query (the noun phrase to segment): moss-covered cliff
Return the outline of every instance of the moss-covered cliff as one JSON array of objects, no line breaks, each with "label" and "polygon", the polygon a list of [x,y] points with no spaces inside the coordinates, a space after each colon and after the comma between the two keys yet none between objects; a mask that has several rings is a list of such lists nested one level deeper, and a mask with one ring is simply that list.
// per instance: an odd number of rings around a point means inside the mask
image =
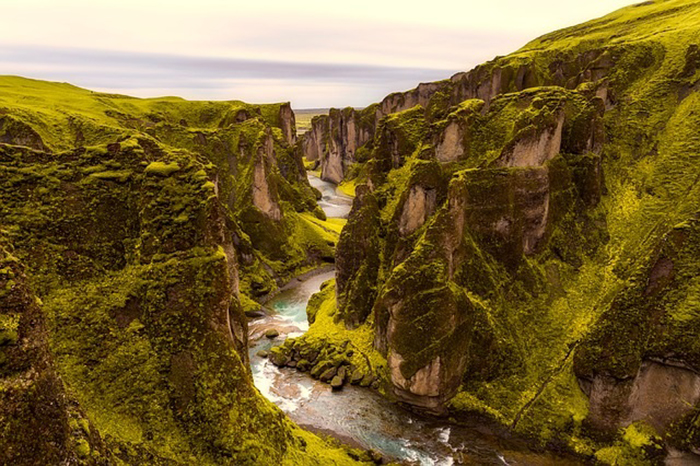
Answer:
[{"label": "moss-covered cliff", "polygon": [[340,464],[353,462],[345,451],[297,428],[254,388],[248,364],[245,308],[257,306],[252,299],[273,289],[279,281],[332,257],[332,249],[317,222],[322,218],[299,157],[293,153],[293,114],[287,105],[252,106],[239,102],[189,102],[175,98],[145,100],[91,92],[68,85],[4,77],[0,78],[0,224],[3,230],[0,274],[0,464]]},{"label": "moss-covered cliff", "polygon": [[[452,416],[483,415],[552,448],[565,448],[608,464],[638,464],[657,461],[666,454],[699,453],[698,430],[700,387],[696,228],[700,207],[698,125],[700,68],[700,2],[689,0],[657,0],[626,8],[598,20],[543,36],[516,52],[445,80],[391,96],[363,111],[342,112],[370,122],[362,146],[334,131],[334,113],[318,119],[299,145],[326,141],[305,156],[342,167],[343,180],[366,185],[347,223],[364,227],[339,242],[337,303],[326,293],[320,306],[350,329],[345,337],[374,333],[374,347],[366,353],[385,382],[387,394],[407,403]],[[381,251],[356,262],[357,249]],[[376,227],[367,217],[377,209],[379,222]]]}]

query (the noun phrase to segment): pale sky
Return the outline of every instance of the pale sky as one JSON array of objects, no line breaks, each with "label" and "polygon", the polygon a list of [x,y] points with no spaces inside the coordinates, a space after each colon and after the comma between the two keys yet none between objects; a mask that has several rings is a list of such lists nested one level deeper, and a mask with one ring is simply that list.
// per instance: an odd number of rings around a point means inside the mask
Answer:
[{"label": "pale sky", "polygon": [[95,90],[123,93],[143,97],[178,95],[189,99],[220,100],[240,99],[253,103],[291,101],[294,108],[364,106],[382,99],[387,93],[413,88],[419,83],[443,79],[497,56],[508,54],[541,34],[592,19],[637,2],[628,0],[421,0],[353,0],[345,2],[322,0],[0,0],[0,74],[9,74],[70,83]]}]

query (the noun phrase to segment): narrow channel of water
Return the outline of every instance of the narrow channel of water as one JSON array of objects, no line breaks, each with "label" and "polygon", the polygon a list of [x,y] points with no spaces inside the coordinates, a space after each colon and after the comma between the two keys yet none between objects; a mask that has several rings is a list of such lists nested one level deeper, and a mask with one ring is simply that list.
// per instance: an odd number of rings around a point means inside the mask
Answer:
[{"label": "narrow channel of water", "polygon": [[[251,346],[249,352],[254,382],[263,395],[276,404],[298,424],[310,430],[333,436],[341,440],[364,448],[377,450],[386,457],[407,464],[445,466],[458,464],[501,465],[541,465],[576,464],[558,458],[522,452],[495,435],[484,426],[467,427],[451,425],[443,421],[424,418],[394,405],[372,390],[348,385],[336,393],[328,385],[312,379],[308,374],[288,368],[277,368],[267,359],[257,356],[258,352],[280,344],[287,338],[301,335],[308,329],[306,306],[311,295],[319,290],[322,283],[334,277],[335,271],[329,271],[296,282],[271,300],[268,305],[274,314],[252,321],[249,326]],[[310,176],[310,182],[322,192],[323,198],[319,203],[330,218],[347,216],[352,199],[337,193],[334,185]],[[274,339],[264,338],[264,332],[271,328],[277,329],[281,335]]]},{"label": "narrow channel of water", "polygon": [[322,180],[314,175],[308,175],[310,184],[321,192],[322,197],[318,202],[319,206],[324,210],[328,218],[347,218],[352,205],[352,198],[338,191],[336,185]]}]

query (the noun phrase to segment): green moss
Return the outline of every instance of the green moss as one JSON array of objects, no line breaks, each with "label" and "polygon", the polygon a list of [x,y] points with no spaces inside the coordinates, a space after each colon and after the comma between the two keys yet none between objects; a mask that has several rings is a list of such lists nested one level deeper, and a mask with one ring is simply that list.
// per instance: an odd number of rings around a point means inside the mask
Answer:
[{"label": "green moss", "polygon": [[357,180],[344,180],[338,187],[339,191],[347,196],[351,197],[355,197],[355,192],[357,185]]},{"label": "green moss", "polygon": [[336,260],[337,270],[338,299],[340,312],[339,316],[349,328],[356,327],[362,324],[370,314],[377,291],[377,281],[380,262],[380,253],[378,236],[379,230],[379,211],[376,198],[366,186],[362,186],[358,191],[347,223],[341,232]]},{"label": "green moss", "polygon": [[307,307],[307,313],[311,324],[308,332],[296,340],[294,347],[303,348],[307,351],[316,351],[320,353],[315,362],[316,367],[322,368],[320,361],[326,360],[339,348],[351,348],[355,351],[349,357],[346,352],[342,352],[342,361],[354,366],[365,373],[380,377],[385,377],[386,361],[382,355],[376,351],[373,344],[374,334],[372,322],[370,321],[354,329],[349,329],[341,322],[336,319],[337,311],[335,300],[335,283],[325,284],[322,291],[312,296]]},{"label": "green moss", "polygon": [[640,449],[647,446],[651,446],[656,444],[659,438],[654,429],[643,421],[631,424],[624,430],[623,439],[634,448]]},{"label": "green moss", "polygon": [[[349,464],[353,459],[309,433],[304,435],[254,389],[247,364],[245,335],[234,332],[233,326],[245,327],[243,312],[254,304],[250,297],[276,285],[275,278],[284,279],[333,256],[328,237],[337,237],[340,222],[321,222],[306,213],[316,212],[315,195],[304,175],[303,168],[277,127],[280,106],[272,105],[256,118],[257,107],[235,102],[190,102],[174,98],[146,100],[93,93],[70,86],[12,78],[0,78],[0,106],[21,124],[2,126],[10,135],[0,149],[0,196],[3,206],[0,218],[42,297],[49,323],[51,346],[62,379],[89,421],[71,423],[73,435],[88,438],[88,447],[75,443],[86,459],[99,456],[128,464],[208,464],[327,463],[326,456]],[[263,155],[284,216],[278,223],[245,210],[250,204],[252,171],[258,149]],[[9,270],[0,262],[0,298],[16,289]],[[234,262],[240,264],[243,307],[234,294]],[[17,320],[1,318],[0,324],[10,337]],[[305,452],[301,438],[313,439],[314,451]],[[3,345],[1,356],[10,362],[12,356]],[[246,122],[237,121],[240,111],[249,112]],[[102,438],[107,442],[107,451],[92,440]]]},{"label": "green moss", "polygon": [[148,174],[162,176],[169,176],[174,173],[180,170],[180,166],[176,163],[156,162],[152,162],[145,168],[145,173]]},{"label": "green moss", "polygon": [[88,458],[90,455],[91,450],[89,445],[88,442],[83,439],[81,439],[77,441],[76,450],[76,452],[80,458]]},{"label": "green moss", "polygon": [[96,178],[102,180],[106,180],[117,181],[123,183],[129,180],[133,173],[129,170],[121,170],[119,171],[103,171],[91,173],[90,177]]}]

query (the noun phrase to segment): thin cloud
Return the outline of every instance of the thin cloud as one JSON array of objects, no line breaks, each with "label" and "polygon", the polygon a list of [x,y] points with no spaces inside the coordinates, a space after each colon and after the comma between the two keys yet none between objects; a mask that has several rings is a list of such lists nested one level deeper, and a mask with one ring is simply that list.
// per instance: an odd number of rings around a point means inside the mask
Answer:
[{"label": "thin cloud", "polygon": [[[306,89],[307,98],[314,95],[313,87],[325,89],[324,98],[334,94],[327,91],[334,86],[352,96],[354,100],[344,103],[359,105],[368,102],[357,102],[357,92],[349,91],[352,87],[369,89],[375,99],[399,85],[411,87],[420,82],[443,79],[460,70],[381,66],[362,64],[334,64],[184,56],[162,54],[96,50],[75,48],[58,48],[27,46],[0,46],[0,69],[7,73],[25,75],[47,79],[61,80],[96,89],[113,89],[122,91],[151,89],[157,94],[163,94],[157,90],[173,89],[184,91],[183,96],[194,98],[234,98],[261,97],[266,93],[252,92],[251,82],[257,82],[259,87],[273,91],[269,95],[280,95],[280,90]],[[302,105],[323,105],[324,102],[288,94],[285,100],[298,97]],[[239,87],[246,90],[246,95],[228,95]]]},{"label": "thin cloud", "polygon": [[381,66],[361,64],[341,64],[307,63],[229,58],[214,58],[97,50],[70,48],[50,48],[26,46],[4,47],[0,45],[0,62],[5,66],[9,64],[49,64],[68,67],[95,69],[106,67],[111,71],[117,71],[123,76],[130,76],[136,74],[156,74],[176,71],[183,77],[233,78],[288,79],[312,79],[370,82],[409,76],[419,79],[430,78],[436,75],[448,77],[449,73],[457,70]]},{"label": "thin cloud", "polygon": [[0,73],[71,82],[89,88],[147,96],[178,93],[184,97],[201,99],[236,98],[250,101],[295,100],[300,106],[367,105],[393,91],[409,89],[421,82],[443,79],[499,55],[505,55],[541,34],[597,16],[636,0],[607,0],[603,2],[581,2],[573,0],[500,0],[488,2],[456,2],[452,0],[433,0],[426,8],[411,8],[403,0],[357,0],[350,8],[321,0],[234,2],[223,0],[92,0],[3,0],[0,34]]}]

